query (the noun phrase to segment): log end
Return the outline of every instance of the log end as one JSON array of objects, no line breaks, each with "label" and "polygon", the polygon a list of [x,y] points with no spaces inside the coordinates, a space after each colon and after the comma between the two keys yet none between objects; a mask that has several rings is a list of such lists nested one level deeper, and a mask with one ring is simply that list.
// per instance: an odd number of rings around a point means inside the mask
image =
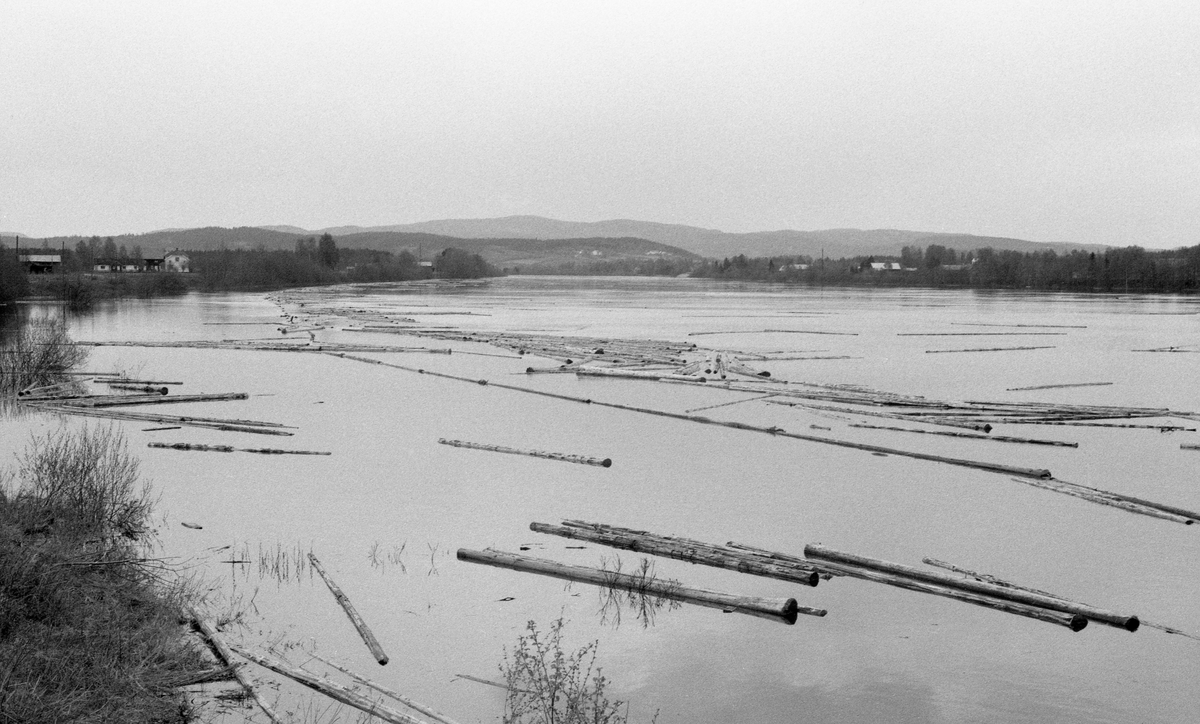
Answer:
[{"label": "log end", "polygon": [[612,463],[611,459],[610,458],[606,458],[601,461],[601,466],[607,468],[611,467]]},{"label": "log end", "polygon": [[1137,631],[1140,626],[1140,619],[1136,616],[1131,616],[1125,621],[1124,628],[1129,631],[1133,632]]},{"label": "log end", "polygon": [[1088,620],[1084,616],[1076,614],[1070,619],[1069,628],[1074,632],[1078,632],[1085,628],[1088,624]]},{"label": "log end", "polygon": [[812,587],[816,587],[819,583],[820,579],[820,575],[818,571],[814,570],[809,574],[807,585]]}]

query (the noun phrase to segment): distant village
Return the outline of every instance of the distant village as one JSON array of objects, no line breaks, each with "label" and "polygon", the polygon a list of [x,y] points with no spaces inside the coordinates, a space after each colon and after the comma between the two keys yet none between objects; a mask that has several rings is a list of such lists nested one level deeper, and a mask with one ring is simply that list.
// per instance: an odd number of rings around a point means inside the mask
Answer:
[{"label": "distant village", "polygon": [[[92,271],[100,273],[126,273],[157,272],[190,273],[190,261],[187,255],[179,251],[174,251],[159,257],[119,258],[109,258],[96,259],[92,265]],[[28,253],[18,252],[18,260],[30,274],[44,274],[55,273],[61,269],[63,258],[61,253],[49,253],[44,250]]]}]

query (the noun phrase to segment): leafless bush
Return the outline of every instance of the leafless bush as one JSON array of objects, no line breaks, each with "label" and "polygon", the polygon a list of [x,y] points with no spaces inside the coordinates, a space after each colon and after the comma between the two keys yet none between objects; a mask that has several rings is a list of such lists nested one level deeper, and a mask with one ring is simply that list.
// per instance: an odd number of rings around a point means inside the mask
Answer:
[{"label": "leafless bush", "polygon": [[501,668],[507,693],[502,721],[506,724],[626,724],[626,702],[609,699],[606,692],[610,682],[595,665],[597,642],[591,642],[573,653],[562,649],[562,632],[565,622],[560,618],[552,623],[549,634],[540,633],[532,620],[527,623],[527,634],[519,637],[516,648],[511,652],[506,651]]},{"label": "leafless bush", "polygon": [[28,450],[20,460],[18,497],[28,498],[30,507],[38,508],[47,520],[58,519],[63,527],[83,535],[109,539],[119,535],[130,540],[142,540],[150,531],[150,514],[153,503],[148,483],[139,481],[138,460],[130,455],[126,441],[121,433],[111,426],[84,426],[74,430],[65,426],[33,440]]},{"label": "leafless bush", "polygon": [[66,323],[61,320],[44,320],[30,322],[13,338],[0,348],[0,397],[14,396],[22,390],[64,382],[69,378],[64,374],[87,359],[87,350],[72,343],[67,333]]}]

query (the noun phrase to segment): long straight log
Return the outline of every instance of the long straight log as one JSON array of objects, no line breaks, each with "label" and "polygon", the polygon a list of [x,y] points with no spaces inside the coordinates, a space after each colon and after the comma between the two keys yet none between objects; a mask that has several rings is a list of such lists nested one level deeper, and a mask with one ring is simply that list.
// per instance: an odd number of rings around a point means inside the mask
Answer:
[{"label": "long straight log", "polygon": [[954,333],[897,333],[897,336],[913,337],[978,336],[1065,336],[1067,333],[1057,332],[958,332]]},{"label": "long straight log", "polygon": [[310,552],[308,558],[314,568],[322,578],[355,627],[361,637],[380,665],[387,665],[388,657],[377,640],[373,633],[363,620],[347,597],[327,573],[322,565],[314,554]]},{"label": "long straight log", "polygon": [[111,398],[100,400],[91,400],[84,398],[66,401],[64,405],[100,408],[118,406],[154,404],[172,404],[176,403],[239,400],[249,399],[248,393],[220,393],[214,394],[180,395],[166,396],[160,394],[146,395],[132,395],[116,398]]},{"label": "long straight log", "polygon": [[778,599],[740,596],[705,590],[685,587],[673,582],[566,564],[491,550],[483,551],[458,549],[457,558],[463,561],[504,568],[609,588],[629,591],[727,611],[731,611],[794,624],[800,612],[823,616],[825,611],[817,609],[800,610],[794,598]]},{"label": "long straight log", "polygon": [[235,677],[246,692],[250,694],[269,719],[276,724],[283,724],[271,707],[265,700],[242,669],[243,663],[235,660],[230,649],[212,626],[194,611],[190,611],[195,626],[204,636],[222,661],[231,668]]},{"label": "long straight log", "polygon": [[511,454],[516,454],[547,459],[604,467],[610,467],[612,463],[610,458],[603,459],[578,455],[532,450],[526,450],[495,445],[440,438],[437,443],[454,447],[472,449]]},{"label": "long straight log", "polygon": [[1200,450],[1200,444],[1196,444],[1182,443],[1180,446],[1181,449],[1190,450]]},{"label": "long straight log", "polygon": [[1090,382],[1088,383],[1079,383],[1057,384],[1044,385],[1010,388],[1005,391],[1026,391],[1070,388],[1100,386],[1109,386],[1115,384],[1111,382]]},{"label": "long straight log", "polygon": [[343,672],[358,682],[392,698],[434,720],[443,724],[458,724],[455,720],[392,689],[383,686],[335,662],[320,656],[315,653],[308,654],[318,660]]},{"label": "long straight log", "polygon": [[[1159,514],[1160,517],[1190,525],[1200,521],[1200,512],[1193,511],[1132,496],[1051,478],[1046,480],[1037,481],[1036,487],[1043,487],[1108,505],[1128,509],[1148,515]],[[1019,480],[1020,482],[1033,485],[1034,481]]]},{"label": "long straight log", "polygon": [[384,704],[375,702],[359,693],[341,685],[271,658],[254,653],[234,645],[230,645],[231,649],[248,660],[293,680],[326,696],[370,714],[392,724],[427,724],[423,721]]},{"label": "long straight log", "polygon": [[816,544],[805,545],[805,558],[835,563],[846,566],[884,572],[927,583],[959,589],[981,595],[1071,614],[1077,614],[1093,620],[1130,631],[1136,631],[1140,623],[1137,616],[1119,614],[1092,606],[1020,590],[1010,589],[988,583],[921,569],[909,566],[838,551]]},{"label": "long straight log", "polygon": [[[891,413],[869,410],[859,410],[853,408],[778,400],[772,400],[767,403],[772,404],[805,409],[856,415],[908,421],[913,421],[912,415],[908,413]],[[959,428],[986,432],[990,432],[992,425],[961,421],[953,421],[942,419],[922,419],[918,421],[929,424]]]},{"label": "long straight log", "polygon": [[144,393],[164,395],[168,394],[169,390],[166,386],[155,387],[155,386],[143,384],[132,384],[112,382],[105,382],[104,384],[113,389],[142,392]]},{"label": "long straight log", "polygon": [[955,437],[968,439],[985,440],[996,442],[1053,446],[1077,448],[1080,444],[1073,442],[1068,442],[1007,436],[996,436],[972,434],[947,431],[933,431],[909,428],[852,423],[848,427],[857,428],[885,430]]},{"label": "long straight log", "polygon": [[[997,585],[1031,592],[1058,598],[1063,598],[1055,594],[1037,589],[1027,587],[1001,579],[995,576],[960,567],[947,562],[931,558],[923,558],[922,562],[928,565],[948,570]],[[1199,641],[1200,637],[1177,628],[1156,623],[1142,619],[1140,624],[1144,627],[1150,627],[1170,634],[1179,635]]]},{"label": "long straight log", "polygon": [[654,555],[715,567],[817,587],[820,577],[814,568],[802,569],[757,562],[734,551],[723,552],[718,546],[698,545],[651,536],[624,535],[596,528],[567,527],[534,522],[529,525],[532,531],[571,539],[584,540],[615,548]]},{"label": "long straight log", "polygon": [[705,382],[707,378],[697,375],[683,375],[667,370],[660,372],[630,370],[595,367],[581,367],[575,370],[577,376],[598,376],[653,380],[672,380],[694,382]]},{"label": "long straight log", "polygon": [[926,350],[926,353],[945,353],[968,352],[985,352],[1008,351],[1019,351],[1049,349],[1054,349],[1054,346],[1017,346],[1015,347],[975,348],[942,350]]},{"label": "long straight log", "polygon": [[254,421],[226,420],[214,418],[178,416],[85,408],[60,405],[30,405],[31,407],[52,413],[121,420],[162,423],[171,423],[186,426],[258,434],[292,437],[293,433],[277,428],[284,427],[276,423],[262,423]]},{"label": "long straight log", "polygon": [[823,561],[815,562],[805,558],[771,551],[730,541],[727,545],[766,559],[787,562],[798,562],[810,565],[818,565],[824,576],[848,576],[918,592],[956,600],[987,608],[1063,626],[1077,632],[1087,626],[1087,619],[1083,616],[1064,613],[972,593],[957,589],[928,583],[880,571],[840,565]]},{"label": "long straight log", "polygon": [[151,448],[182,450],[182,451],[245,452],[263,454],[279,454],[316,455],[327,456],[333,453],[327,452],[265,448],[237,448],[227,445],[212,445],[192,443],[172,443],[150,442],[146,445]]}]

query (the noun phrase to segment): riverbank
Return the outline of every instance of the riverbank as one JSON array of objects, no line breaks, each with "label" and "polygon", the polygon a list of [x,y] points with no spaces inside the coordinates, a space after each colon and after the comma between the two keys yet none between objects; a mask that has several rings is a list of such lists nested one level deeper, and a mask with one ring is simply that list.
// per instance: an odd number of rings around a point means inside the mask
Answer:
[{"label": "riverbank", "polygon": [[151,557],[151,490],[139,481],[137,460],[129,455],[123,435],[107,427],[60,429],[34,439],[19,461],[19,469],[0,484],[0,707],[5,722],[130,721],[193,722],[192,706],[179,690],[184,686],[229,677],[228,670],[211,665],[197,639],[181,624],[194,596],[163,560]]}]

